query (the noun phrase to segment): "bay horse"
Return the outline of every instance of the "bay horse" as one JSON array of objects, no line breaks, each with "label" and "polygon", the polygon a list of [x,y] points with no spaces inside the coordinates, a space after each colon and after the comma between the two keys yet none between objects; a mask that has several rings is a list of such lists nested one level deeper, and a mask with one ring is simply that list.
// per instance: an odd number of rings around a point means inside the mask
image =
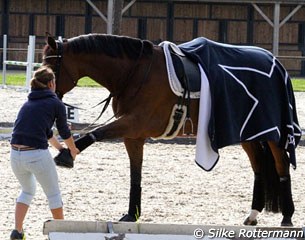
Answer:
[{"label": "bay horse", "polygon": [[[291,162],[295,167],[295,149],[301,136],[296,113],[294,96],[289,78],[286,71],[272,54],[263,49],[249,46],[236,46],[214,42],[204,38],[199,38],[181,46],[182,51],[193,63],[201,65],[200,71],[207,76],[211,108],[208,128],[211,146],[217,153],[217,149],[233,143],[239,142],[249,158],[254,174],[254,183],[251,212],[244,221],[244,225],[257,225],[257,214],[264,209],[275,212],[281,211],[283,216],[281,226],[292,226],[292,218],[294,211],[294,206],[291,189],[290,166]],[[170,86],[164,47],[145,40],[123,36],[118,36],[102,34],[89,34],[59,41],[48,35],[43,52],[43,64],[52,68],[56,75],[56,93],[60,98],[76,86],[80,78],[87,76],[108,89],[110,94],[107,105],[112,97],[112,107],[116,120],[89,132],[76,141],[77,147],[82,151],[96,141],[111,139],[123,138],[130,162],[130,193],[128,214],[124,215],[119,221],[136,221],[141,215],[141,180],[144,143],[147,138],[156,138],[163,135],[171,117],[173,107],[179,102],[187,109],[183,119],[190,120],[177,127],[175,136],[181,136],[186,132],[196,135],[198,126],[200,98],[191,98],[185,82],[182,97],[174,94]],[[276,126],[251,137],[245,135],[254,128],[260,127],[260,122],[251,123],[254,114],[259,118],[263,116],[268,119],[279,118],[271,121]],[[239,87],[234,92],[234,97],[229,97],[221,93],[221,97],[216,95],[222,85],[226,88],[225,92],[230,91],[229,80]],[[227,141],[227,127],[220,125],[228,119],[234,120],[229,125],[229,132],[233,129],[238,129],[238,133],[233,136],[232,141]],[[240,103],[244,105],[249,105],[251,111],[241,117],[235,115],[243,111],[235,108]],[[216,107],[223,111],[219,113],[214,109],[218,101],[223,100],[233,102],[232,106],[224,102]],[[243,94],[251,101],[251,105],[240,98]],[[252,95],[253,89],[259,89],[259,97]],[[243,119],[243,126],[236,126],[239,118]],[[259,102],[260,98],[267,98],[268,102]],[[250,77],[243,77],[245,72],[250,73]],[[270,72],[265,63],[270,63]],[[271,183],[267,183],[267,179],[272,177]],[[250,78],[242,82],[240,78]],[[272,75],[275,79],[269,84]],[[250,67],[254,65],[263,65],[260,67]],[[200,53],[204,59],[199,59]],[[186,79],[187,67],[184,73]],[[220,82],[213,83],[214,79]],[[246,129],[247,125],[253,126]],[[259,76],[258,80],[253,76]],[[257,84],[263,82],[263,86]],[[188,53],[187,48],[192,54]]]}]

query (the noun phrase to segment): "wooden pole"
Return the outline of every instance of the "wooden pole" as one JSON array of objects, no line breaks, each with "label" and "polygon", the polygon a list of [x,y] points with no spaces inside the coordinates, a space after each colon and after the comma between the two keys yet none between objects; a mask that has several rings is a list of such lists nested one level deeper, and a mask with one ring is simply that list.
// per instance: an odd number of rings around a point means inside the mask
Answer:
[{"label": "wooden pole", "polygon": [[113,4],[114,9],[113,18],[113,22],[112,33],[116,35],[120,35],[121,33],[122,14],[124,0],[114,0],[114,6]]},{"label": "wooden pole", "polygon": [[113,10],[114,12],[113,5],[113,1],[115,0],[108,0],[108,4],[107,17],[107,34],[112,34],[112,30],[113,18]]},{"label": "wooden pole", "polygon": [[273,55],[278,56],[279,52],[279,37],[280,19],[280,3],[275,3],[274,10],[274,18],[273,35]]},{"label": "wooden pole", "polygon": [[110,34],[120,35],[121,31],[122,13],[123,6],[124,0],[108,0],[108,14],[107,29],[107,33]]}]

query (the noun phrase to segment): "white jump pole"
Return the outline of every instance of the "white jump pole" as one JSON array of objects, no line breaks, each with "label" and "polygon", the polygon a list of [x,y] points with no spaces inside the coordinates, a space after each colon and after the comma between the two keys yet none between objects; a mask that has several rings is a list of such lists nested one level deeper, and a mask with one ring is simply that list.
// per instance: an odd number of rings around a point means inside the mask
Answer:
[{"label": "white jump pole", "polygon": [[7,60],[7,37],[5,34],[3,37],[3,83],[5,86],[6,82],[6,69],[7,65],[11,65],[20,66],[26,67],[26,82],[25,87],[29,92],[30,88],[30,82],[34,68],[35,67],[39,67],[43,64],[39,63],[34,63],[35,55],[35,36],[29,36],[29,44],[27,50],[27,60],[26,62],[20,61],[15,61]]},{"label": "white jump pole", "polygon": [[30,90],[30,82],[32,75],[33,70],[33,66],[35,54],[35,36],[29,36],[29,42],[27,55],[27,59],[26,76],[26,89]]},{"label": "white jump pole", "polygon": [[3,35],[3,70],[2,74],[3,72],[2,81],[4,87],[6,84],[6,66],[7,50],[7,35]]}]

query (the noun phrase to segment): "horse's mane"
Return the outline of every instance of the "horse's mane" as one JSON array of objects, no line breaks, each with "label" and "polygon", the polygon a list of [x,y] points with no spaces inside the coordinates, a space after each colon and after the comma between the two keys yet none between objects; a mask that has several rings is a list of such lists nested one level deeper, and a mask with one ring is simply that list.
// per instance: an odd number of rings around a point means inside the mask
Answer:
[{"label": "horse's mane", "polygon": [[102,53],[114,57],[121,57],[125,55],[132,59],[137,59],[140,54],[142,46],[143,44],[143,55],[149,55],[152,53],[153,45],[150,41],[125,36],[121,36],[101,34],[89,34],[87,35],[80,35],[80,36],[68,39],[68,49],[75,53]]}]

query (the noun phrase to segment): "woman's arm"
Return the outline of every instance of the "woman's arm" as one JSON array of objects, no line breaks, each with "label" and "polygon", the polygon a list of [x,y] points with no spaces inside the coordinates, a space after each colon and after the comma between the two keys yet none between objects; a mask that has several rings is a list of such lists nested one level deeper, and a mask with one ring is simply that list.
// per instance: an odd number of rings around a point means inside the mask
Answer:
[{"label": "woman's arm", "polygon": [[60,151],[61,149],[62,151],[63,147],[55,136],[53,135],[49,140],[48,138],[49,143],[55,148]]}]

